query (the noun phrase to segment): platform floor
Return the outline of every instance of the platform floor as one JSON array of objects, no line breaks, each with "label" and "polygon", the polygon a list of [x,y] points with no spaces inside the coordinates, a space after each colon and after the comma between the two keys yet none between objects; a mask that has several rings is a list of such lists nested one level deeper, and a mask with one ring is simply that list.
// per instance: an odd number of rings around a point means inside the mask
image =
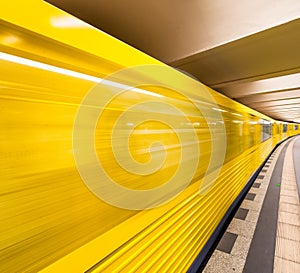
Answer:
[{"label": "platform floor", "polygon": [[203,272],[208,273],[216,272],[221,273],[225,272],[262,273],[295,273],[300,272],[300,205],[299,201],[300,197],[300,135],[290,139],[279,146],[270,157],[258,176],[231,222],[206,266]]}]

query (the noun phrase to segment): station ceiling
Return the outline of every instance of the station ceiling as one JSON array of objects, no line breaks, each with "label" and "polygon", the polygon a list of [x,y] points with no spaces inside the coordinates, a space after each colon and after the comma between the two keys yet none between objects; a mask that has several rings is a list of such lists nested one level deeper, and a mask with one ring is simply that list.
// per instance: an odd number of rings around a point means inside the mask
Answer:
[{"label": "station ceiling", "polygon": [[207,85],[229,97],[271,117],[279,120],[292,121],[300,120],[300,1],[296,0],[277,1],[269,0],[238,1],[232,0],[192,0],[188,1],[170,0],[153,1],[137,0],[112,0],[108,1],[100,0],[49,0],[47,1],[146,53],[174,67],[179,68],[194,76]]}]

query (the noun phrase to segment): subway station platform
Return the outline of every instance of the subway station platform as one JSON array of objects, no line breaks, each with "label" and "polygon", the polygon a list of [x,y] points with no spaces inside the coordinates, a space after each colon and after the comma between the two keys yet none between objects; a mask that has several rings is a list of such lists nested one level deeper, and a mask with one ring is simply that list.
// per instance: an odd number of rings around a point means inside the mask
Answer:
[{"label": "subway station platform", "polygon": [[220,273],[224,272],[265,273],[269,273],[273,272],[280,273],[287,273],[300,272],[300,185],[300,135],[289,139],[281,144],[277,148],[271,155],[256,179],[236,213],[208,262],[203,272],[209,273],[216,272]]},{"label": "subway station platform", "polygon": [[300,175],[300,34],[300,1],[224,1],[173,1],[13,0],[2,2],[0,13],[0,241],[0,273],[70,273],[131,273],[266,272],[300,273],[300,207],[299,203]]}]

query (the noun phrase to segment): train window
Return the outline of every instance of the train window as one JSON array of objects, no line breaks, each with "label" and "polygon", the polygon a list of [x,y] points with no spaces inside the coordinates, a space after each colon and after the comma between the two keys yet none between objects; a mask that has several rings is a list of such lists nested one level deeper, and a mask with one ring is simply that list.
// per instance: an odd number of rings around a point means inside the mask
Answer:
[{"label": "train window", "polygon": [[287,124],[283,124],[283,128],[282,132],[285,133],[287,132]]},{"label": "train window", "polygon": [[294,129],[297,130],[298,130],[298,125],[295,124],[295,125]]},{"label": "train window", "polygon": [[262,142],[270,138],[272,134],[271,127],[271,122],[270,122],[266,120],[261,120],[262,129],[261,133],[262,131],[261,138],[261,142]]}]

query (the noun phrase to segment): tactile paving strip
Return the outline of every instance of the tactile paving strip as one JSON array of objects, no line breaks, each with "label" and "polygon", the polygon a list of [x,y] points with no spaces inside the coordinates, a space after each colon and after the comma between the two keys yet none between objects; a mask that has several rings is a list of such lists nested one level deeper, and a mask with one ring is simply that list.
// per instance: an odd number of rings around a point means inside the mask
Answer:
[{"label": "tactile paving strip", "polygon": [[287,149],[283,170],[282,179],[280,190],[280,199],[279,204],[277,229],[276,244],[274,264],[274,272],[277,273],[296,272],[300,272],[300,207],[299,198],[296,181],[295,171],[296,165],[294,164],[293,153],[293,148],[294,144],[297,139],[294,139]]},{"label": "tactile paving strip", "polygon": [[[261,172],[254,183],[240,207],[220,242],[206,266],[203,272],[210,273],[219,272],[217,273],[238,272],[243,272],[244,264],[245,266],[247,256],[261,209],[268,186],[278,157],[285,143],[283,143],[274,151]],[[228,236],[228,233],[235,235]],[[222,243],[222,248],[218,246]],[[223,246],[227,243],[228,247]],[[228,251],[221,251],[225,249]]]}]

